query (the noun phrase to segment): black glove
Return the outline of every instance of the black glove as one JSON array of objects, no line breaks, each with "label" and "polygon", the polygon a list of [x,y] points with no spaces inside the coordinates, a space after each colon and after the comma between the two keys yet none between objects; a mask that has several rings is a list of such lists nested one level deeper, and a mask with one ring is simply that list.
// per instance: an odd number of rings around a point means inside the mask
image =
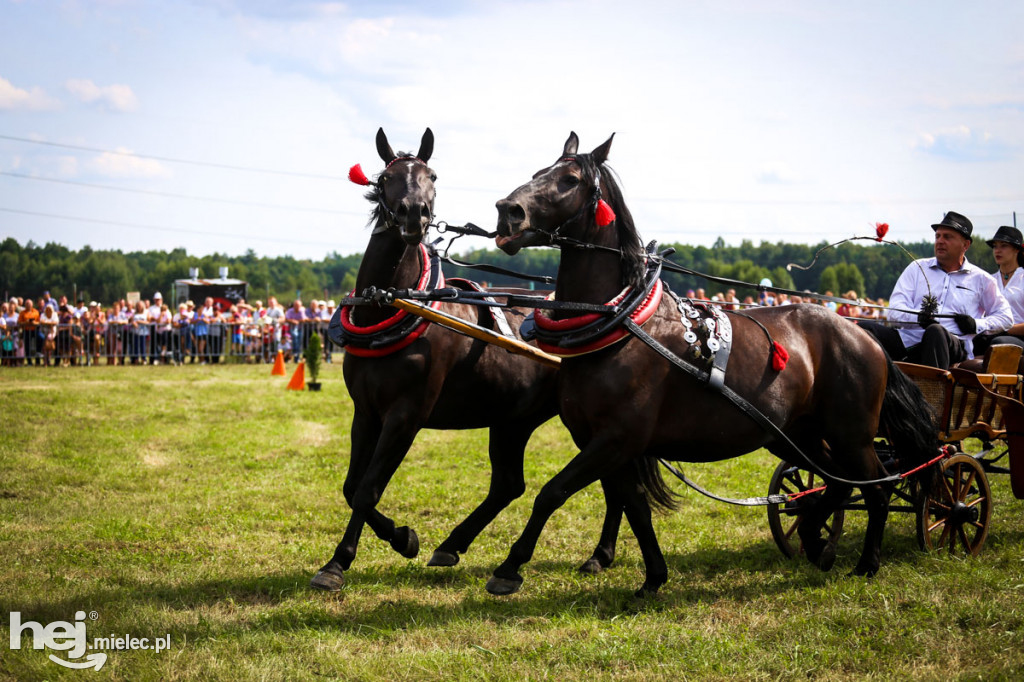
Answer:
[{"label": "black glove", "polygon": [[922,311],[918,313],[917,322],[922,328],[926,328],[932,324],[938,323],[937,320],[929,313]]},{"label": "black glove", "polygon": [[976,320],[972,317],[966,314],[954,314],[954,320],[960,330],[964,334],[975,334],[977,330]]}]

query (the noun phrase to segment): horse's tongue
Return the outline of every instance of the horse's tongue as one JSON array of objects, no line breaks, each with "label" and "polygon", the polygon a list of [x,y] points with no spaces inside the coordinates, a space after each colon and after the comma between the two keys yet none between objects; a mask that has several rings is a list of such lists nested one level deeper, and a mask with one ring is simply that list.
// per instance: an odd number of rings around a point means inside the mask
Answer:
[{"label": "horse's tongue", "polygon": [[500,235],[495,237],[496,245],[500,248],[514,240],[514,237],[507,237]]}]

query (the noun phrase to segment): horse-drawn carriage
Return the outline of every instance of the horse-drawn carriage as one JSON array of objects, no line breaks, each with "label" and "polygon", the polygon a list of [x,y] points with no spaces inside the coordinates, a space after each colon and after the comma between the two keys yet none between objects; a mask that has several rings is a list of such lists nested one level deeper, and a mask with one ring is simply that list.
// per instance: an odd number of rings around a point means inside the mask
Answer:
[{"label": "horse-drawn carriage", "polygon": [[[581,451],[538,494],[528,524],[486,586],[492,594],[513,594],[524,582],[517,570],[530,560],[546,521],[572,494],[599,480],[606,497],[606,514],[597,548],[580,570],[598,571],[612,564],[621,519],[626,516],[643,554],[646,578],[638,593],[655,593],[667,580],[668,570],[651,521],[651,506],[673,506],[673,494],[662,480],[658,461],[716,461],[767,448],[784,460],[799,457],[800,467],[782,463],[771,480],[770,519],[774,536],[785,554],[802,554],[825,571],[832,566],[845,510],[861,508],[869,514],[864,546],[854,574],[871,576],[879,569],[881,541],[892,491],[917,515],[921,545],[977,553],[987,536],[992,504],[987,472],[1007,471],[1017,497],[1024,497],[1024,412],[1018,359],[997,346],[977,372],[895,365],[869,334],[818,305],[765,308],[727,315],[715,307],[677,297],[660,280],[661,267],[671,265],[653,243],[644,248],[614,177],[605,166],[612,138],[588,154],[578,153],[578,137],[571,133],[558,160],[500,202],[496,244],[512,256],[523,247],[547,245],[564,249],[552,299],[519,290],[481,291],[464,283],[446,287],[435,252],[421,244],[428,227],[433,226],[434,174],[428,165],[434,137],[427,129],[417,154],[395,154],[381,129],[376,148],[386,167],[373,183],[355,165],[349,178],[368,187],[374,227],[353,295],[337,310],[328,335],[346,348],[345,377],[354,405],[351,461],[343,492],[353,512],[341,543],[310,583],[318,589],[339,590],[355,556],[364,524],[408,559],[420,551],[417,533],[385,516],[376,505],[420,428],[489,428],[492,481],[486,499],[435,550],[429,565],[450,567],[505,506],[524,492],[523,451],[532,431],[557,412]],[[981,438],[982,453],[968,456],[958,449],[966,438]],[[540,350],[523,342],[532,333]],[[815,477],[827,479],[828,486],[815,487]],[[1010,468],[997,464],[1009,452]]]},{"label": "horse-drawn carriage", "polygon": [[[1021,349],[1014,345],[991,346],[985,357],[968,361],[947,371],[908,363],[894,363],[898,368],[913,379],[935,411],[938,434],[944,453],[938,463],[943,484],[929,493],[922,492],[912,476],[908,476],[893,489],[897,503],[890,505],[890,511],[914,514],[918,543],[923,550],[943,550],[953,554],[978,555],[987,537],[993,502],[988,473],[1009,474],[1014,497],[1024,500],[1024,375],[1020,374]],[[820,478],[808,470],[781,461],[770,478],[769,497],[784,496],[789,500],[768,505],[769,526],[779,549],[790,558],[803,552],[796,534],[807,498],[821,489]],[[827,520],[826,531],[833,540],[841,535],[845,511],[864,509],[859,496],[852,496]],[[889,444],[882,438],[876,442],[876,449],[886,466],[898,468]]]}]

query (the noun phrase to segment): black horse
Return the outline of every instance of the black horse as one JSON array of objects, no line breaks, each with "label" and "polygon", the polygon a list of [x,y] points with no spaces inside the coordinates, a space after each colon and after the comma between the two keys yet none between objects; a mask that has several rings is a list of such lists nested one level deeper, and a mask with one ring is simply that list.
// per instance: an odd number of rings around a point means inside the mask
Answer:
[{"label": "black horse", "polygon": [[[340,589],[356,552],[364,523],[404,557],[416,557],[420,542],[411,527],[399,527],[375,507],[421,428],[446,429],[490,428],[489,452],[492,474],[487,498],[439,545],[428,563],[433,566],[452,566],[498,513],[524,492],[524,450],[532,432],[557,413],[555,379],[557,370],[385,306],[360,305],[338,309],[331,326],[332,339],[336,333],[346,345],[344,377],[355,408],[351,432],[351,458],[343,491],[352,513],[346,532],[330,561],[311,580],[312,587],[331,591]],[[376,149],[387,167],[372,184],[366,198],[375,204],[371,217],[374,228],[357,275],[356,293],[370,288],[425,289],[438,286],[443,279],[438,262],[421,242],[434,213],[435,174],[428,165],[435,141],[428,127],[416,155],[394,153],[382,128],[377,134]],[[611,500],[600,547],[584,566],[596,571],[611,562],[622,509]],[[501,313],[472,305],[443,303],[443,311],[493,330]],[[504,316],[516,337],[527,310],[512,309]]]},{"label": "black horse", "polygon": [[[929,408],[915,385],[893,366],[877,343],[858,327],[820,306],[806,305],[756,309],[742,314],[707,311],[661,290],[649,267],[658,257],[644,249],[614,176],[605,165],[612,137],[588,154],[578,154],[578,137],[572,133],[557,162],[535,174],[532,180],[498,202],[498,246],[512,255],[523,247],[556,243],[562,246],[555,300],[595,303],[644,299],[631,319],[672,354],[702,368],[711,368],[707,355],[730,345],[723,389],[714,390],[714,371],[693,373],[679,369],[653,348],[619,327],[602,331],[608,335],[565,350],[558,380],[561,417],[581,452],[540,491],[525,530],[486,586],[494,594],[509,594],[521,588],[520,567],[530,559],[546,521],[570,496],[599,478],[613,475],[645,562],[647,576],[638,594],[655,592],[667,580],[667,568],[651,522],[651,504],[672,507],[673,498],[653,460],[717,461],[764,448],[795,462],[787,438],[812,459],[812,466],[848,481],[871,481],[888,476],[872,445],[881,423],[906,464],[925,462],[938,451]],[[799,529],[809,560],[828,571],[835,559],[835,547],[820,536],[824,521],[852,488],[835,481],[809,510]],[[869,518],[864,545],[855,573],[868,576],[877,572],[891,486],[876,483],[861,486]],[[585,329],[598,323],[565,312],[543,317],[550,337],[557,340],[559,330]],[[772,424],[757,423],[722,394],[731,391],[752,404]],[[701,314],[710,314],[718,326],[697,328]]]}]

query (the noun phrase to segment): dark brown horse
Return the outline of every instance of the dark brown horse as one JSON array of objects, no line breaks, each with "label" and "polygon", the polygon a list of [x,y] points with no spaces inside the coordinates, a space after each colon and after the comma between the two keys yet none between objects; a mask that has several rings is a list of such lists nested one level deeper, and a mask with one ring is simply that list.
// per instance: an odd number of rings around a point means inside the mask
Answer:
[{"label": "dark brown horse", "polygon": [[[530,560],[547,519],[573,494],[601,477],[613,477],[644,558],[647,575],[638,594],[655,592],[667,580],[667,568],[651,522],[651,503],[671,507],[672,497],[652,459],[703,462],[732,458],[764,447],[795,462],[782,437],[751,420],[718,390],[671,363],[633,335],[605,348],[563,359],[558,381],[561,417],[581,452],[540,491],[526,528],[486,587],[493,594],[515,593],[521,586],[520,566]],[[732,341],[724,384],[759,410],[824,471],[849,481],[870,481],[888,476],[872,445],[881,421],[905,462],[924,462],[936,453],[935,433],[926,404],[914,385],[891,364],[877,343],[856,326],[820,306],[796,305],[728,315]],[[560,243],[562,250],[555,296],[556,300],[606,304],[627,287],[632,291],[644,285],[645,251],[613,174],[605,166],[612,138],[588,154],[579,154],[576,134],[571,134],[558,161],[535,174],[532,180],[498,202],[498,245],[512,255],[525,246]],[[666,293],[642,329],[676,356],[693,359],[694,347],[680,316],[686,302]],[[835,548],[820,536],[824,519],[849,492],[850,486],[832,483],[799,528],[808,558],[827,571],[834,561]],[[889,486],[874,484],[861,486],[869,518],[863,551],[854,573],[868,576],[878,571],[882,536],[888,510]],[[780,371],[773,366],[773,340],[789,352],[788,364]],[[550,315],[555,324],[573,325],[572,312]]]},{"label": "dark brown horse", "polygon": [[[311,579],[313,588],[339,590],[356,552],[364,523],[402,555],[412,559],[419,551],[419,539],[411,527],[399,527],[375,507],[420,429],[463,429],[488,427],[491,480],[487,498],[436,548],[429,565],[451,566],[498,513],[525,491],[523,467],[525,446],[534,430],[557,413],[554,369],[436,325],[415,325],[416,318],[406,319],[389,306],[361,305],[339,310],[333,324],[344,314],[349,329],[374,331],[387,338],[372,347],[361,347],[353,340],[344,357],[344,378],[354,404],[350,464],[342,492],[353,512],[344,536],[330,561]],[[377,131],[377,151],[387,167],[372,184],[367,198],[375,204],[371,219],[375,225],[357,276],[356,293],[371,288],[424,289],[425,273],[435,266],[421,242],[434,214],[435,175],[427,164],[434,148],[433,133],[427,128],[417,154],[394,154],[383,130]],[[589,568],[598,569],[611,563],[622,508],[609,501],[609,520]],[[444,303],[443,311],[492,329],[495,323],[486,308],[471,305]],[[516,335],[526,310],[512,310],[505,318]]]}]

